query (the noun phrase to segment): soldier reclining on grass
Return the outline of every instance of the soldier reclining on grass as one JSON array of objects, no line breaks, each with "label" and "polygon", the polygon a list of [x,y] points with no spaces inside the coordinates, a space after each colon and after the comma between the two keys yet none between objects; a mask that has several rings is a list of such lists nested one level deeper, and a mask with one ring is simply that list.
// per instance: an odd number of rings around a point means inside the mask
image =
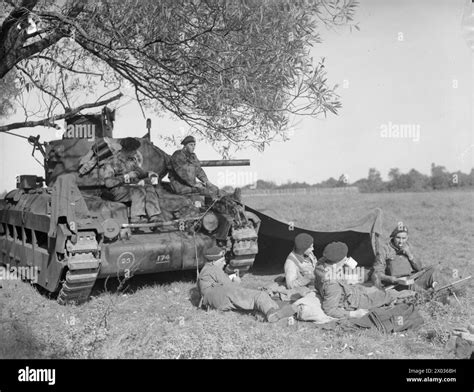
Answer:
[{"label": "soldier reclining on grass", "polygon": [[237,275],[231,279],[223,270],[226,262],[224,249],[215,246],[204,251],[207,262],[201,271],[199,275],[197,284],[202,297],[203,305],[223,311],[234,310],[258,310],[263,314],[268,322],[276,322],[282,318],[292,316],[296,311],[290,304],[280,309],[277,303],[271,299],[269,295],[261,291],[246,288],[239,286],[240,279]]},{"label": "soldier reclining on grass", "polygon": [[315,286],[321,297],[322,308],[326,315],[339,319],[344,318],[359,318],[368,314],[370,309],[376,308],[390,304],[398,298],[414,295],[413,292],[384,291],[374,287],[368,287],[357,284],[353,285],[347,283],[339,277],[344,275],[341,272],[346,261],[348,252],[348,248],[346,244],[341,242],[334,242],[327,245],[323,252],[323,257],[320,258],[315,269]]}]

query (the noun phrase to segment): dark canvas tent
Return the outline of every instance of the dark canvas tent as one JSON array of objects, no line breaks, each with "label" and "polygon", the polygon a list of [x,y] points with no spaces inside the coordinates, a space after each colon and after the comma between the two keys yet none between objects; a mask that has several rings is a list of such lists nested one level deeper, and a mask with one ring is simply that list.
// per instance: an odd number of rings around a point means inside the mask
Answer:
[{"label": "dark canvas tent", "polygon": [[314,239],[314,252],[317,258],[321,258],[324,247],[328,244],[334,241],[340,241],[346,243],[349,249],[349,256],[356,260],[360,266],[368,267],[372,266],[375,260],[375,253],[378,246],[378,241],[382,231],[382,213],[381,209],[375,209],[352,225],[339,231],[328,232],[316,231],[295,227],[291,231],[291,227],[287,224],[274,219],[250,207],[246,206],[247,210],[257,215],[261,220],[258,243],[259,247],[259,252],[254,263],[254,269],[282,269],[287,256],[293,248],[295,235],[304,232],[310,234]]}]

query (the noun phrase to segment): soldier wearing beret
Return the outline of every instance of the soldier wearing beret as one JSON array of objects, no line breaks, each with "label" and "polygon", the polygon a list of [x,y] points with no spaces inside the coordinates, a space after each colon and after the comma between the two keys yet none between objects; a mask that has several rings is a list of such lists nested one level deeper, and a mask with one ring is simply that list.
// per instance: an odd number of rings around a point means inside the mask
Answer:
[{"label": "soldier wearing beret", "polygon": [[390,303],[400,295],[399,293],[394,290],[386,292],[372,287],[367,287],[360,285],[352,285],[345,282],[340,273],[347,259],[348,249],[347,244],[340,242],[334,242],[327,245],[323,252],[323,256],[318,261],[315,271],[315,286],[322,299],[322,310],[329,316],[336,318],[343,318],[352,317],[359,318],[368,313],[370,309],[382,306]]},{"label": "soldier wearing beret", "polygon": [[171,161],[169,173],[170,184],[174,192],[178,194],[187,194],[196,192],[208,196],[217,196],[219,189],[208,180],[207,176],[202,168],[198,159],[194,152],[196,145],[196,139],[192,136],[187,136],[182,141],[183,148],[174,152],[171,157]]},{"label": "soldier wearing beret", "polygon": [[296,289],[305,287],[314,282],[314,271],[317,260],[313,253],[314,248],[313,245],[314,240],[308,233],[301,233],[296,236],[294,241],[295,243],[294,248],[287,258],[284,266],[286,287],[289,289]]},{"label": "soldier wearing beret", "polygon": [[148,177],[148,173],[144,172],[141,168],[137,151],[140,146],[140,141],[134,138],[130,138],[121,139],[120,144],[122,148],[117,152],[100,164],[100,176],[104,179],[105,185],[112,196],[114,201],[123,202],[131,202],[131,223],[143,223],[147,222],[147,215],[150,222],[159,222],[163,220],[157,194],[153,186],[147,185],[138,185],[141,179]]},{"label": "soldier wearing beret", "polygon": [[206,250],[204,255],[208,261],[201,271],[199,275],[197,284],[203,300],[203,305],[223,311],[236,310],[258,310],[263,314],[268,322],[276,322],[282,318],[292,316],[296,311],[290,304],[280,309],[276,302],[272,300],[268,294],[262,291],[245,288],[239,285],[241,279],[237,276],[229,277],[223,270],[226,264],[225,253],[224,249],[215,246]]},{"label": "soldier wearing beret", "polygon": [[421,261],[414,256],[411,247],[408,242],[408,228],[404,225],[400,224],[392,231],[389,241],[376,253],[376,260],[373,269],[372,279],[375,283],[379,283],[387,285],[393,284],[407,286],[406,282],[402,277],[409,277],[415,273],[414,284],[409,286],[412,290],[421,291],[436,288],[440,283],[445,285],[446,281],[433,266],[423,267]]}]

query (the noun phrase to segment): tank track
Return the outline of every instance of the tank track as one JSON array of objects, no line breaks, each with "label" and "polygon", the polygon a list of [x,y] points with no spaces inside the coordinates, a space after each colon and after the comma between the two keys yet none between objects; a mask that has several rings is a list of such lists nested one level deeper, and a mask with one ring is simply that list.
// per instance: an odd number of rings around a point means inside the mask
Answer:
[{"label": "tank track", "polygon": [[67,262],[68,270],[57,298],[58,303],[62,305],[74,303],[79,304],[85,302],[89,297],[98,275],[100,266],[99,249],[94,232],[79,232],[76,244],[72,245],[69,241],[67,245],[69,256]]}]

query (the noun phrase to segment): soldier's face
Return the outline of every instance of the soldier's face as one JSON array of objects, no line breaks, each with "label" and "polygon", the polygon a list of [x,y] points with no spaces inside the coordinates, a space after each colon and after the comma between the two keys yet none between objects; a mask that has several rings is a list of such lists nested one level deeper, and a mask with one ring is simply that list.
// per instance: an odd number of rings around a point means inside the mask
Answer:
[{"label": "soldier's face", "polygon": [[309,255],[313,252],[314,248],[314,246],[312,243],[311,245],[304,253],[304,255]]},{"label": "soldier's face", "polygon": [[213,262],[213,264],[222,269],[223,269],[226,263],[226,261],[225,257],[223,257]]},{"label": "soldier's face", "polygon": [[196,143],[192,142],[186,144],[185,149],[190,153],[194,153],[195,147],[196,147]]},{"label": "soldier's face", "polygon": [[393,242],[395,246],[399,248],[403,248],[407,242],[408,236],[408,234],[404,232],[400,233],[399,233],[393,238]]}]

